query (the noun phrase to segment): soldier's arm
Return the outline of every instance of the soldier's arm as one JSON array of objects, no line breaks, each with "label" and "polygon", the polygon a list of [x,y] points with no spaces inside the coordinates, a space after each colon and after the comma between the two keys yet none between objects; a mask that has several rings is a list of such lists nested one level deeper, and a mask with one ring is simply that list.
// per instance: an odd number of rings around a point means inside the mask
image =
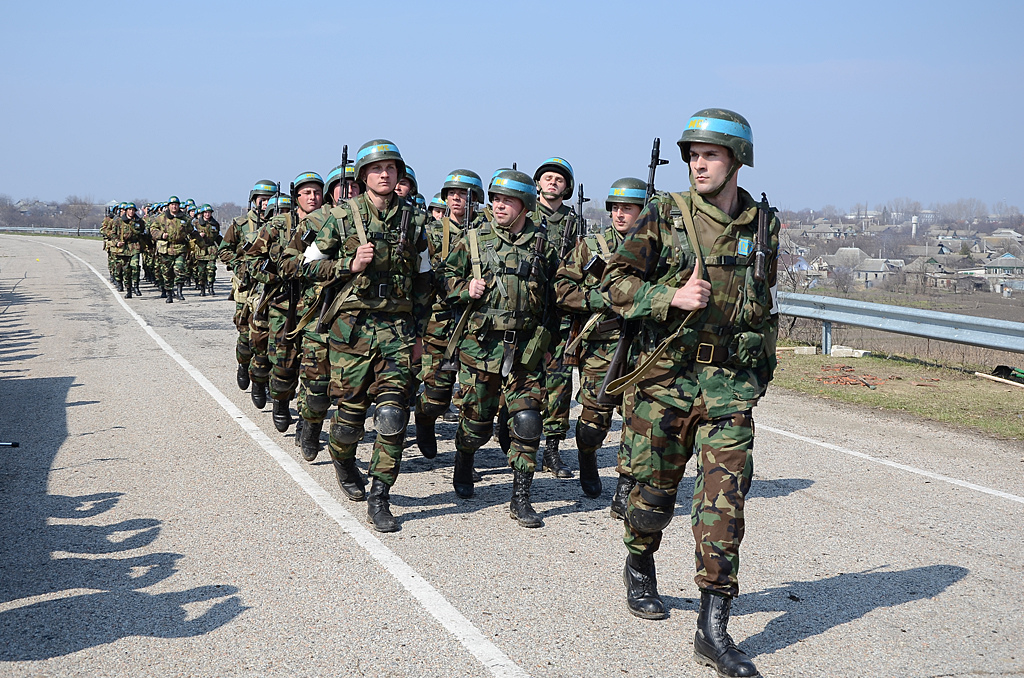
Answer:
[{"label": "soldier's arm", "polygon": [[218,258],[226,265],[231,268],[236,257],[235,250],[239,237],[239,235],[236,222],[233,221],[224,235],[218,247]]},{"label": "soldier's arm", "polygon": [[314,241],[304,252],[301,274],[304,279],[311,282],[331,282],[348,279],[354,274],[351,268],[354,255],[348,251],[347,243],[343,242],[340,237],[341,231],[337,216],[332,213],[319,231]]},{"label": "soldier's arm", "polygon": [[667,322],[676,287],[653,282],[662,263],[666,261],[671,251],[665,237],[671,238],[670,207],[657,196],[644,208],[633,227],[608,262],[601,289],[614,312],[626,319],[649,318]]},{"label": "soldier's arm", "polygon": [[583,269],[592,256],[590,249],[585,241],[581,241],[570,253],[568,257],[558,268],[554,283],[554,289],[558,307],[569,312],[582,313],[603,309],[606,305],[600,291],[593,286],[586,284],[588,275]]},{"label": "soldier's arm", "polygon": [[447,298],[451,303],[461,305],[470,303],[472,299],[469,294],[468,290],[471,273],[470,259],[465,237],[461,237],[457,242],[445,262],[445,278],[448,294]]},{"label": "soldier's arm", "polygon": [[413,312],[417,325],[417,336],[424,337],[430,317],[435,295],[434,290],[434,272],[430,265],[430,257],[425,229],[421,226],[419,230],[421,237],[418,242],[418,249],[416,261],[417,270],[413,278],[412,292]]}]

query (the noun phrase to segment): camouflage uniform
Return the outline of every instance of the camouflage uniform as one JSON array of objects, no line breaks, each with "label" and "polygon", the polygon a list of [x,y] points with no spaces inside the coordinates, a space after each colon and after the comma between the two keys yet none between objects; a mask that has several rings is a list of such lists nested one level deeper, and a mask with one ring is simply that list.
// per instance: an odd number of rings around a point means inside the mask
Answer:
[{"label": "camouflage uniform", "polygon": [[254,240],[263,220],[256,208],[251,208],[247,214],[235,218],[224,235],[218,249],[218,256],[228,269],[233,271],[232,286],[232,297],[235,303],[234,323],[238,332],[236,344],[236,359],[238,363],[248,369],[253,356],[250,346],[249,327],[249,317],[251,313],[249,298],[253,293],[252,289],[253,281],[248,272],[242,257],[244,251]]},{"label": "camouflage uniform", "polygon": [[160,266],[164,289],[169,296],[173,294],[175,284],[183,284],[178,280],[186,275],[185,256],[188,246],[190,231],[184,212],[179,212],[177,216],[171,215],[169,208],[155,219],[152,229],[152,234],[156,240],[165,243],[165,252],[160,255]]},{"label": "camouflage uniform", "polygon": [[139,254],[141,247],[141,240],[145,232],[145,223],[138,217],[130,217],[126,215],[116,220],[112,228],[112,238],[113,250],[117,258],[115,277],[128,291],[129,298],[133,287],[137,287],[139,282]]},{"label": "camouflage uniform", "polygon": [[[328,338],[331,369],[330,396],[336,400],[336,410],[330,431],[329,447],[332,458],[342,465],[355,458],[357,444],[363,434],[365,418],[371,401],[376,401],[379,416],[384,405],[406,410],[412,382],[412,356],[415,339],[422,334],[429,311],[430,273],[424,230],[424,217],[411,202],[392,196],[385,212],[379,212],[366,193],[332,208],[305,255],[301,270],[307,282],[353,284],[337,293],[344,296],[337,316],[332,319]],[[384,435],[379,426],[370,464],[370,476],[391,487],[399,475],[405,428]],[[361,245],[356,222],[361,221],[367,240],[375,245],[373,259],[365,270],[353,275],[350,268],[356,249]],[[404,212],[410,214],[406,232],[400,232]],[[322,258],[309,256],[313,246]]]},{"label": "camouflage uniform", "polygon": [[112,212],[107,214],[101,223],[100,232],[103,242],[103,249],[107,254],[109,280],[116,283],[115,275],[116,263],[116,255],[111,251],[112,245],[113,230],[117,217],[115,216],[116,212]]},{"label": "camouflage uniform", "polygon": [[[543,345],[530,356],[529,350],[544,327],[550,333],[557,322],[553,309],[554,302],[551,283],[557,264],[556,254],[539,227],[526,217],[520,234],[513,235],[493,221],[488,221],[476,228],[482,273],[487,286],[482,299],[474,301],[469,297],[468,288],[472,276],[472,255],[469,234],[464,234],[447,260],[445,270],[449,304],[464,306],[471,315],[459,346],[459,381],[463,397],[459,426],[456,436],[456,449],[471,469],[472,455],[491,437],[500,399],[504,398],[511,420],[524,411],[540,412],[543,408]],[[518,435],[515,424],[511,424],[512,442],[508,455],[509,466],[530,475],[535,471],[540,432],[538,425],[535,437]],[[504,379],[501,373],[506,351],[515,351],[511,371]]]},{"label": "camouflage uniform", "polygon": [[[771,254],[765,282],[753,281],[753,245],[758,215],[757,202],[739,188],[740,214],[734,219],[693,191],[676,195],[691,215],[701,246],[704,275],[713,288],[707,308],[692,313],[694,323],[686,325],[625,400],[623,450],[637,483],[630,496],[624,541],[631,554],[652,554],[658,549],[686,463],[696,450],[698,458],[691,519],[696,548],[696,583],[701,589],[732,597],[738,593],[739,548],[744,532],[743,506],[752,476],[753,408],[764,393],[774,371],[778,315],[771,314],[779,224],[774,217],[771,223]],[[684,214],[671,195],[659,193],[646,207],[609,262],[602,288],[615,312],[627,319],[642,319],[640,362],[683,324],[685,314],[670,306],[672,295],[694,271],[695,245],[687,234]]]},{"label": "camouflage uniform", "polygon": [[197,218],[194,223],[195,230],[192,242],[196,263],[196,269],[195,280],[197,288],[201,290],[201,296],[205,296],[208,289],[212,294],[216,275],[216,258],[219,244],[222,240],[219,221],[211,217],[209,221],[202,218]]}]

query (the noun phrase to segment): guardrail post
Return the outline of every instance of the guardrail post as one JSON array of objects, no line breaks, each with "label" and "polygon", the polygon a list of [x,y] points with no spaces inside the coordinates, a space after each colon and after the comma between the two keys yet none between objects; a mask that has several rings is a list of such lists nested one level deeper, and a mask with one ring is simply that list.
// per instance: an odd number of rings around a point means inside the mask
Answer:
[{"label": "guardrail post", "polygon": [[832,323],[829,321],[822,321],[822,355],[831,355],[832,341]]}]

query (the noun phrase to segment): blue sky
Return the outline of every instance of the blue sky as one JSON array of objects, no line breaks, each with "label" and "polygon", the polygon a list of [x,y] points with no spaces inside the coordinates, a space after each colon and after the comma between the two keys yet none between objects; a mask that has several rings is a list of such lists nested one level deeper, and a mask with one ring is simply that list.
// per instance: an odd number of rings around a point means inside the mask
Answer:
[{"label": "blue sky", "polygon": [[452,168],[472,168],[484,177],[513,162],[530,172],[551,154],[568,158],[590,195],[604,195],[611,181],[629,175],[645,178],[652,138],[659,136],[670,164],[659,169],[658,188],[676,190],[688,185],[675,143],[691,113],[706,106],[730,107],[746,116],[754,132],[756,168],[741,171],[740,184],[785,208],[872,205],[907,196],[926,204],[969,197],[1024,206],[1024,193],[1017,168],[1024,158],[1024,62],[1018,34],[1024,24],[1024,2],[882,2],[830,3],[704,2],[308,3],[224,2],[39,2],[5,3],[1,17],[0,194],[58,200],[73,192],[102,200],[188,196],[205,202],[244,201],[253,182],[264,177],[286,182],[304,170],[327,172],[339,162],[342,143],[354,149],[377,136],[393,140],[416,171],[428,200]]}]

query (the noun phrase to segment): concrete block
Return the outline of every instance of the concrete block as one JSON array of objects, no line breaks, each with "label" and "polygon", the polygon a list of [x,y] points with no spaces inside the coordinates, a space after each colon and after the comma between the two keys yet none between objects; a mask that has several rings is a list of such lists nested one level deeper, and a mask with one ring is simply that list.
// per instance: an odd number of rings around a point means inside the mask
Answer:
[{"label": "concrete block", "polygon": [[798,346],[800,347],[795,347],[794,354],[797,355],[816,355],[819,349],[815,346]]},{"label": "concrete block", "polygon": [[852,347],[837,345],[833,345],[832,350],[830,355],[834,357],[851,358],[858,358],[872,355],[869,351],[850,348]]}]

